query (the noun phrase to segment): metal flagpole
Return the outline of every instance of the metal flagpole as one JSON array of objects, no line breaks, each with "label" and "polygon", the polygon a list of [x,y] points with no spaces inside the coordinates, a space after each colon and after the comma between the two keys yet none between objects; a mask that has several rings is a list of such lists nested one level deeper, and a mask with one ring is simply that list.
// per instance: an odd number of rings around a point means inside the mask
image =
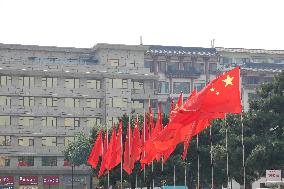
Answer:
[{"label": "metal flagpole", "polygon": [[[146,117],[145,108],[144,111],[144,121],[143,125],[144,129],[143,134],[144,134],[143,139],[144,142],[143,143],[145,146],[146,135],[145,137],[146,133]],[[143,169],[144,173],[143,177],[144,175],[144,184],[145,182],[146,172],[145,168],[146,170],[145,164],[143,164]],[[145,151],[143,148],[143,159],[145,156]]]},{"label": "metal flagpole", "polygon": [[[107,181],[108,189],[110,186],[110,177],[109,176],[110,172],[109,171],[107,177]],[[108,127],[106,124],[107,129],[106,136],[107,134],[106,138],[107,136],[107,142],[106,147],[108,150],[108,141],[109,143],[108,134]]]},{"label": "metal flagpole", "polygon": [[210,152],[211,166],[211,189],[215,188],[214,187],[214,172],[213,157],[213,142],[212,135],[212,131],[211,126],[209,132],[210,130]]},{"label": "metal flagpole", "polygon": [[227,188],[229,188],[229,162],[228,147],[228,130],[227,123],[226,118],[227,120],[227,116],[225,113],[225,124],[226,132],[225,130],[226,134],[225,139],[226,145],[225,143],[226,147],[226,166],[227,182]]},{"label": "metal flagpole", "polygon": [[199,155],[199,135],[197,135],[197,165],[198,163],[197,167],[198,171],[197,175],[198,173],[197,178],[197,189],[200,189],[200,164],[199,160],[200,162]]},{"label": "metal flagpole", "polygon": [[175,183],[176,178],[175,177],[175,164],[174,166],[174,189],[175,189],[176,184]]},{"label": "metal flagpole", "polygon": [[246,183],[246,178],[245,163],[245,153],[244,138],[244,132],[243,117],[241,112],[241,119],[242,135],[242,154],[243,158],[242,156],[243,162],[243,181],[244,189],[245,189]]},{"label": "metal flagpole", "polygon": [[120,143],[121,147],[120,145],[121,149],[120,148],[121,153],[121,171],[120,169],[121,173],[121,189],[123,188],[123,160],[122,159],[123,155],[122,150],[123,152],[122,138],[122,132],[121,134]]},{"label": "metal flagpole", "polygon": [[187,186],[186,179],[187,179],[186,176],[187,178],[186,172],[187,168],[186,170],[186,164],[185,167],[185,185],[184,183],[185,187]]}]

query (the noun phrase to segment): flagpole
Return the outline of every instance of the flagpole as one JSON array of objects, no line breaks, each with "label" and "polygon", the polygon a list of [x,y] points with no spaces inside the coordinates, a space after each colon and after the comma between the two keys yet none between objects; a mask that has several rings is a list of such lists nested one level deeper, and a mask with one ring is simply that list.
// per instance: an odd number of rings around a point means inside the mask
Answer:
[{"label": "flagpole", "polygon": [[[143,143],[145,146],[146,135],[145,137],[146,133],[146,113],[144,108],[144,119],[143,128],[144,126],[143,135],[144,133],[143,140],[144,142]],[[145,164],[143,164],[143,168],[144,176],[143,174],[144,178],[144,184],[145,182],[146,172],[145,168],[146,170]],[[143,146],[143,159],[145,156],[145,151]]]},{"label": "flagpole", "polygon": [[[121,171],[120,169],[121,173],[121,189],[123,188],[123,160],[122,159],[123,155],[122,150],[123,152],[122,138],[122,132],[121,134],[120,143],[121,147],[120,145],[121,149],[120,147],[121,151],[120,149],[121,153]],[[121,119],[120,121],[122,121]]]},{"label": "flagpole", "polygon": [[[106,148],[108,149],[108,142],[109,144],[108,133],[108,125],[107,126],[106,124],[107,130],[106,134],[107,136],[106,136],[107,140]],[[109,176],[110,172],[109,171],[107,177],[107,181],[108,189],[110,186],[110,177]]]},{"label": "flagpole", "polygon": [[200,164],[199,160],[200,162],[199,153],[199,136],[197,133],[197,167],[198,171],[197,175],[198,173],[197,178],[197,189],[200,189]]},{"label": "flagpole", "polygon": [[187,168],[186,170],[186,163],[185,166],[185,183],[184,184],[186,188],[187,184],[186,181],[187,177],[186,172]]},{"label": "flagpole", "polygon": [[212,129],[211,126],[209,131],[210,133],[210,152],[211,166],[211,189],[215,188],[214,187],[214,172],[213,157],[213,142],[212,133]]},{"label": "flagpole", "polygon": [[174,189],[175,189],[176,184],[175,183],[176,178],[175,177],[175,164],[174,166]]},{"label": "flagpole", "polygon": [[245,153],[244,138],[244,132],[243,117],[243,111],[241,114],[241,119],[242,135],[242,154],[243,158],[242,156],[243,164],[243,181],[244,189],[245,189],[246,181],[246,174],[245,167],[246,169],[245,164]]},{"label": "flagpole", "polygon": [[225,129],[226,135],[225,141],[226,145],[225,143],[226,147],[226,166],[227,182],[227,188],[229,188],[229,162],[228,147],[228,134],[227,119],[226,121],[227,117],[227,114],[225,114],[225,125],[226,131]]}]

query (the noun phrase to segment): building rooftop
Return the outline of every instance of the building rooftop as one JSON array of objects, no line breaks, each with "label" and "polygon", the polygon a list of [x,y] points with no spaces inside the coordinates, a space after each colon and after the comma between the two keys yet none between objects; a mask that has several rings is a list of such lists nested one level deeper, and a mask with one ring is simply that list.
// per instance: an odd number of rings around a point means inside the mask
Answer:
[{"label": "building rooftop", "polygon": [[48,46],[29,45],[13,44],[6,44],[0,43],[0,49],[18,50],[24,50],[37,51],[41,51],[58,52],[81,52],[88,53],[94,51],[94,49],[92,48],[84,48],[66,47]]},{"label": "building rooftop", "polygon": [[174,46],[170,46],[152,45],[146,45],[148,48],[148,50],[146,50],[146,53],[153,54],[159,54],[163,55],[167,54],[176,55],[199,55],[212,56],[217,54],[217,52],[215,48],[211,48],[193,47],[188,47]]},{"label": "building rooftop", "polygon": [[258,71],[265,71],[276,72],[280,72],[284,70],[284,64],[282,63],[277,63],[279,64],[275,63],[246,63],[241,66],[241,69],[245,70]]},{"label": "building rooftop", "polygon": [[284,55],[284,50],[273,50],[257,49],[253,49],[237,48],[228,48],[220,47],[216,47],[217,52],[222,52],[239,53],[246,53],[259,54],[263,54],[280,55]]}]

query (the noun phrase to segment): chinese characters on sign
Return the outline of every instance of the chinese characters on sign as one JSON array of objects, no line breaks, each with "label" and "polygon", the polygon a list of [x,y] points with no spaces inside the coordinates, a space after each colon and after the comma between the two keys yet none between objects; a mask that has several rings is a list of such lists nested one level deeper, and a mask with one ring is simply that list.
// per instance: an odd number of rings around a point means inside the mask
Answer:
[{"label": "chinese characters on sign", "polygon": [[59,176],[44,176],[43,179],[43,184],[46,185],[59,185]]},{"label": "chinese characters on sign", "polygon": [[20,176],[19,179],[19,184],[22,185],[37,185],[38,183],[38,177],[36,176]]},{"label": "chinese characters on sign", "polygon": [[266,170],[266,180],[269,181],[281,181],[281,170]]},{"label": "chinese characters on sign", "polygon": [[14,177],[12,176],[0,176],[0,185],[6,185],[4,186],[9,185],[13,185],[14,183]]}]

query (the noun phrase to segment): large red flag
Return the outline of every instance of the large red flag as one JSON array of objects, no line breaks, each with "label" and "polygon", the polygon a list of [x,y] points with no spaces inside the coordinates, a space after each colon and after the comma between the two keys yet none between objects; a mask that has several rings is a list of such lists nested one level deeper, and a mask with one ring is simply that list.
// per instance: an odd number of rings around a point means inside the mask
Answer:
[{"label": "large red flag", "polygon": [[198,93],[187,107],[184,108],[189,111],[213,112],[234,113],[241,113],[242,110],[240,94],[240,67],[237,67],[221,75],[212,81],[207,85]]},{"label": "large red flag", "polygon": [[99,158],[102,154],[102,130],[100,130],[100,131],[93,146],[92,150],[87,161],[88,165],[89,164],[95,169],[98,163]]},{"label": "large red flag", "polygon": [[133,144],[131,152],[131,168],[134,168],[134,165],[136,161],[140,160],[141,150],[141,143],[140,134],[139,123],[138,116],[137,116],[134,128],[133,139]]}]

